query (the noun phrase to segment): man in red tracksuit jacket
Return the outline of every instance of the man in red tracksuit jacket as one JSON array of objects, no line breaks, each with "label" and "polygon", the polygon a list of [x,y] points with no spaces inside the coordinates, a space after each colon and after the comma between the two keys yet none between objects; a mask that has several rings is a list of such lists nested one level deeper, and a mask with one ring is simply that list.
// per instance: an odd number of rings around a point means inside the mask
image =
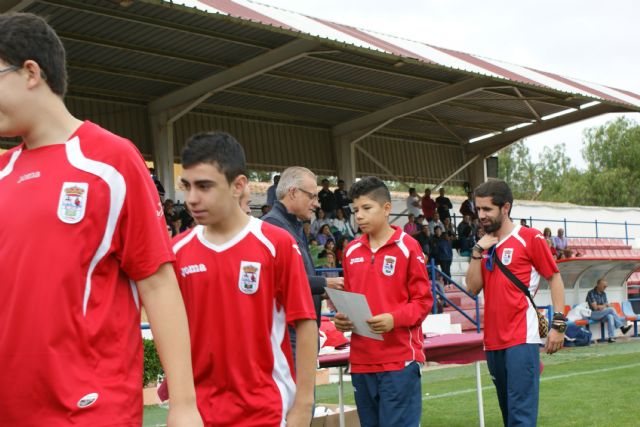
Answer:
[{"label": "man in red tracksuit jacket", "polygon": [[[391,208],[389,191],[382,181],[374,177],[367,177],[354,184],[350,192],[350,197],[353,201],[356,221],[364,235],[350,243],[346,248],[343,262],[345,290],[365,294],[374,317],[367,321],[373,333],[383,334],[383,342],[356,334],[352,334],[350,361],[357,408],[362,426],[419,426],[421,414],[421,398],[420,365],[425,361],[421,325],[432,306],[433,302],[424,256],[418,243],[399,228],[389,225],[388,219]],[[345,314],[337,313],[335,317],[336,327],[343,332],[351,330],[354,326]]]}]

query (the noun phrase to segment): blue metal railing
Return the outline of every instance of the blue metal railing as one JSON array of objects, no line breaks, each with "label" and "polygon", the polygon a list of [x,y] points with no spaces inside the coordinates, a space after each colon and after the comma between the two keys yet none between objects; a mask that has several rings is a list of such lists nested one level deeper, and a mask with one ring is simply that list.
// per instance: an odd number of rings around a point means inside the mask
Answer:
[{"label": "blue metal railing", "polygon": [[[475,325],[478,333],[481,331],[480,310],[478,296],[472,294],[453,280],[447,275],[436,267],[434,259],[430,259],[427,268],[430,275],[432,290],[434,297],[433,313],[437,315],[436,295],[459,312],[471,322]],[[452,284],[475,302],[475,308],[476,320],[472,319],[462,308],[458,306],[446,297],[445,293],[440,290],[437,285],[437,276],[438,272],[449,284]]]}]

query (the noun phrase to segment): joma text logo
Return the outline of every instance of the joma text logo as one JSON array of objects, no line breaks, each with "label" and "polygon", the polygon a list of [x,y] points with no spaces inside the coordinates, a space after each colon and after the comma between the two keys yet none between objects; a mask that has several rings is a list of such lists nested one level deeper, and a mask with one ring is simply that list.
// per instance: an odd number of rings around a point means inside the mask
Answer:
[{"label": "joma text logo", "polygon": [[183,267],[180,269],[182,278],[183,277],[187,277],[186,276],[194,273],[205,272],[207,271],[206,266],[203,264],[197,264],[193,265],[190,265]]}]

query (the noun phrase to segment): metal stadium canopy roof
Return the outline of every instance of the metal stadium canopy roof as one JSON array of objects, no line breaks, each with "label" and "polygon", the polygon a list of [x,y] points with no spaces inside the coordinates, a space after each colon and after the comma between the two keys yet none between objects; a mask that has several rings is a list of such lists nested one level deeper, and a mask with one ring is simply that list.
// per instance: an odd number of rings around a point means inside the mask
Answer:
[{"label": "metal stadium canopy roof", "polygon": [[74,114],[85,117],[133,140],[147,157],[153,158],[165,183],[172,182],[172,163],[187,136],[199,131],[215,129],[230,131],[244,145],[251,168],[276,170],[299,163],[321,174],[337,174],[349,180],[372,173],[390,179],[430,182],[481,182],[485,176],[484,158],[525,136],[606,113],[640,111],[640,95],[622,90],[343,25],[244,0],[161,1],[157,0],[2,0],[0,11],[29,11],[47,17],[67,47],[70,81],[67,103]]}]

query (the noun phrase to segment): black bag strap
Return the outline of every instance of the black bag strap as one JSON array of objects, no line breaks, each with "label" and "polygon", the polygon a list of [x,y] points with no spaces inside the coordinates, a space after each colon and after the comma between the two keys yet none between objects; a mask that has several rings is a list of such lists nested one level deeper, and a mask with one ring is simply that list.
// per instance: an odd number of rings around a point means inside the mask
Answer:
[{"label": "black bag strap", "polygon": [[532,304],[534,309],[537,311],[537,307],[531,296],[531,295],[528,289],[500,260],[497,255],[497,249],[493,251],[494,262],[500,269],[507,278],[511,280],[514,285],[515,285],[528,297]]}]

